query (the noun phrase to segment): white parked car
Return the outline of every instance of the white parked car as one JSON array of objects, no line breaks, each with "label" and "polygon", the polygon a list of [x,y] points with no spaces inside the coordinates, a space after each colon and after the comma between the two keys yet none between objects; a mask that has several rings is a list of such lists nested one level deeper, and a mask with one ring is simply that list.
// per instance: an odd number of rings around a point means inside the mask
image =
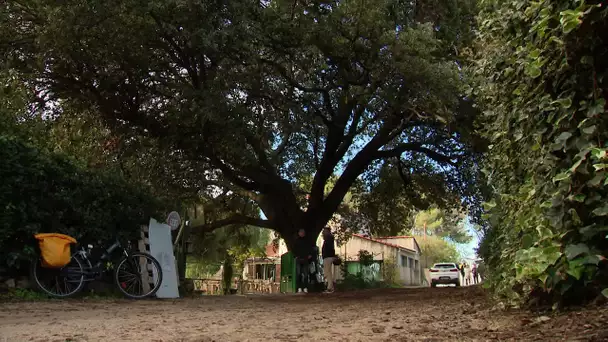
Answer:
[{"label": "white parked car", "polygon": [[431,286],[434,287],[439,284],[453,284],[457,287],[461,285],[460,276],[460,271],[456,263],[435,263],[430,270]]}]

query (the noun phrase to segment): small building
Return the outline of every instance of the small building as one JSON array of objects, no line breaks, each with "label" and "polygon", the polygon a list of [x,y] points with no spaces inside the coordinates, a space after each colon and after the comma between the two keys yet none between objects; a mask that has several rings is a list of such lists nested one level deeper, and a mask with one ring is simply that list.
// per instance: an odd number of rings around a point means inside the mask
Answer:
[{"label": "small building", "polygon": [[[352,237],[341,246],[336,246],[336,251],[346,264],[347,269],[349,273],[356,273],[362,269],[358,261],[359,251],[364,250],[371,253],[375,263],[371,266],[369,277],[381,281],[384,268],[389,262],[394,264],[397,270],[398,276],[398,280],[402,285],[411,286],[417,286],[422,284],[422,277],[420,265],[420,248],[414,237],[410,236],[380,237],[374,238],[359,234],[353,234]],[[337,281],[343,277],[339,267],[334,266]],[[323,241],[321,237],[317,245],[322,246]]]},{"label": "small building", "polygon": [[414,236],[392,236],[390,237],[380,237],[375,239],[377,240],[386,243],[399,246],[398,263],[400,266],[400,279],[407,285],[422,285],[423,273],[421,267],[421,249]]},{"label": "small building", "polygon": [[287,251],[286,246],[283,250],[272,243],[266,246],[265,257],[249,258],[245,261],[243,272],[243,280],[261,280],[274,282],[278,282],[280,278],[281,264],[280,256]]},{"label": "small building", "polygon": [[[383,274],[386,264],[393,263],[396,268],[399,282],[406,286],[417,286],[422,284],[422,273],[420,260],[421,250],[415,238],[411,236],[378,237],[374,238],[359,234],[353,234],[350,239],[341,245],[335,244],[336,252],[343,260],[349,273],[355,274],[361,271],[365,273],[366,279],[383,280]],[[266,256],[262,258],[250,258],[246,260],[242,279],[254,281],[279,282],[281,272],[281,255],[287,252],[287,248],[282,238],[278,245],[269,244],[266,248]],[[365,250],[372,255],[374,262],[371,266],[363,269],[359,262],[358,257],[360,250]],[[340,266],[333,266],[337,281],[343,278]],[[320,251],[323,244],[323,239],[320,235],[316,241]]]}]

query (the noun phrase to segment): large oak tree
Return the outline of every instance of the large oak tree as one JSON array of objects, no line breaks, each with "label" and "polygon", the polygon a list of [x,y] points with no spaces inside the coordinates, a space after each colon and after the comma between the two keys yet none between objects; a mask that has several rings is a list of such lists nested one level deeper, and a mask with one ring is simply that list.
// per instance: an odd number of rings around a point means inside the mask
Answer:
[{"label": "large oak tree", "polygon": [[[266,219],[237,214],[204,224],[203,230],[234,224],[254,225],[275,230],[291,245],[297,229],[304,228],[314,238],[326,224],[360,175],[373,179],[388,168],[405,181],[405,188],[417,196],[434,187],[462,204],[466,179],[473,164],[471,126],[475,113],[462,96],[458,52],[470,37],[471,8],[469,0],[436,1],[362,0],[340,1],[249,1],[245,0],[217,1],[176,0],[68,1],[19,0],[1,4],[0,45],[7,69],[15,70],[35,94],[44,111],[60,115],[62,107],[96,113],[124,141],[151,140],[167,154],[167,161],[177,165],[175,176],[200,192],[230,191],[261,208]],[[303,192],[296,180],[314,174],[310,187]],[[325,190],[331,176],[338,175],[330,191]]]}]

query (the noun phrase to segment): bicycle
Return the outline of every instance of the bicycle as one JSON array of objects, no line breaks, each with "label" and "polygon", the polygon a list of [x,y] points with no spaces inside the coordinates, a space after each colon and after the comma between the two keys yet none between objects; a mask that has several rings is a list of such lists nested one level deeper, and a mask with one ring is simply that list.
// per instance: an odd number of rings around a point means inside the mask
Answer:
[{"label": "bicycle", "polygon": [[[142,252],[129,252],[130,248],[124,248],[118,239],[109,247],[102,254],[96,261],[91,253],[93,246],[89,244],[86,249],[82,247],[73,253],[69,263],[61,268],[48,268],[42,266],[42,258],[39,257],[32,262],[31,271],[31,277],[36,287],[41,291],[53,297],[66,298],[79,293],[84,287],[85,283],[100,279],[106,269],[105,264],[112,261],[112,254],[117,250],[122,250],[123,257],[116,263],[113,276],[114,283],[125,297],[136,299],[152,296],[158,291],[162,282],[162,269],[159,263],[152,255]],[[138,293],[130,293],[131,289]]]}]

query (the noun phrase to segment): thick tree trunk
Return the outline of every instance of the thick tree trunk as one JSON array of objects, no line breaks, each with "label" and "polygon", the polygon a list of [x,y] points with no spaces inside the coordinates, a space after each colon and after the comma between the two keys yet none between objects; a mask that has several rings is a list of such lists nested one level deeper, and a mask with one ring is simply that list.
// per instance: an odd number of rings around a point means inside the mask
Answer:
[{"label": "thick tree trunk", "polygon": [[234,272],[233,267],[233,260],[228,254],[225,259],[223,264],[222,285],[223,294],[225,295],[229,295],[231,290],[232,280]]},{"label": "thick tree trunk", "polygon": [[299,206],[291,188],[291,184],[285,182],[286,187],[270,194],[260,196],[258,204],[271,224],[273,229],[278,232],[285,242],[289,251],[293,251],[298,235],[299,229],[304,229],[311,245],[316,245],[317,238],[328,220],[321,216],[322,212],[317,210],[305,212]]},{"label": "thick tree trunk", "polygon": [[283,187],[278,189],[272,193],[260,196],[258,204],[263,211],[265,215],[272,224],[273,229],[278,232],[285,242],[289,250],[292,251],[300,229],[304,229],[308,238],[312,244],[316,244],[316,240],[319,234],[326,223],[319,224],[319,218],[316,212],[304,212],[298,204],[295,196],[292,191],[290,182],[285,182]]},{"label": "thick tree trunk", "polygon": [[293,251],[295,245],[298,238],[298,232],[301,228],[305,230],[308,243],[314,246],[323,227],[317,227],[306,224],[306,221],[302,222],[294,222],[294,224],[290,226],[288,230],[280,232],[281,236],[285,242],[288,249],[288,251]]}]

